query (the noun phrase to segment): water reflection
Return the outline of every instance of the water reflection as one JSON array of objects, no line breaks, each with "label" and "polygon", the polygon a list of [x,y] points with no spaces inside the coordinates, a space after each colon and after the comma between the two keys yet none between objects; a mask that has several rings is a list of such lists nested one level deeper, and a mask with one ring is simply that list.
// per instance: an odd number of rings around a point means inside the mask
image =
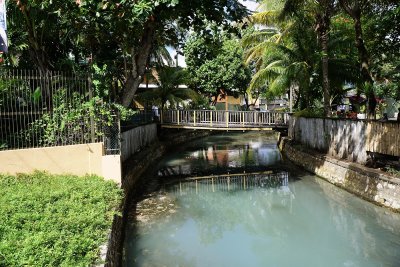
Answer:
[{"label": "water reflection", "polygon": [[280,188],[282,191],[291,192],[288,186],[289,182],[289,176],[288,172],[275,173],[271,172],[265,172],[221,175],[217,176],[194,177],[194,178],[176,181],[169,181],[169,185],[165,185],[168,191],[176,192],[181,195],[194,193],[198,194],[204,192],[202,191],[208,192],[246,190],[256,188]]},{"label": "water reflection", "polygon": [[243,140],[243,135],[231,133],[221,136],[214,136],[195,143],[171,155],[161,162],[159,167],[158,176],[162,177],[181,176],[197,176],[211,174],[235,173],[257,171],[264,170],[267,166],[272,166],[281,160],[281,155],[279,150],[276,145],[276,141],[272,135],[246,134],[247,140]]},{"label": "water reflection", "polygon": [[[268,160],[262,162],[263,158],[274,157],[274,145],[265,140],[267,145],[247,142],[256,139],[245,135],[239,140],[231,136],[232,147],[222,143],[220,139],[214,140],[216,149],[207,149],[214,146],[209,139],[191,146],[165,160],[163,164],[169,164],[170,167],[185,166],[190,170],[196,166],[194,158],[200,158],[201,166],[208,166],[211,173],[216,163],[225,167],[243,165],[247,160],[238,160],[238,165],[231,163],[246,151],[245,144],[249,147],[248,167],[263,162],[263,173],[247,173],[188,178],[189,181],[175,183],[170,179],[163,179],[167,184],[162,189],[136,205],[136,220],[130,222],[127,232],[124,257],[124,266],[309,266],[358,266],[362,267],[375,266],[400,266],[400,215],[366,202],[314,176],[308,174],[294,167],[287,162],[270,164]],[[267,157],[260,157],[259,148],[272,148]],[[227,151],[223,152],[220,146],[225,147]],[[143,217],[150,212],[151,216]],[[152,205],[146,204],[151,200]]]}]

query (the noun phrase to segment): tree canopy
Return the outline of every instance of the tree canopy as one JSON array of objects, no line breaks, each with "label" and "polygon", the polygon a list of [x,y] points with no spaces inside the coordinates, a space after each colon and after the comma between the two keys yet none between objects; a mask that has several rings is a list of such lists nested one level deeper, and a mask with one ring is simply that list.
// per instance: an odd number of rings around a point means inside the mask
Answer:
[{"label": "tree canopy", "polygon": [[205,36],[193,34],[189,39],[185,46],[184,51],[188,70],[190,74],[192,87],[205,94],[211,96],[217,96],[222,93],[234,96],[245,93],[251,76],[250,69],[243,64],[243,50],[238,39],[223,33],[214,32],[213,36]]},{"label": "tree canopy", "polygon": [[151,52],[158,46],[164,46],[168,44],[178,44],[181,38],[179,29],[197,31],[203,29],[203,25],[211,21],[228,28],[232,21],[240,20],[247,15],[247,10],[236,0],[161,0],[115,1],[77,0],[72,1],[48,0],[40,1],[34,0],[18,1],[9,1],[8,7],[9,19],[10,50],[9,62],[15,65],[24,66],[35,66],[45,74],[48,70],[63,68],[81,68],[92,64],[107,65],[107,75],[112,76],[111,80],[118,81],[119,87],[115,89],[116,100],[127,106],[131,104],[134,94],[142,81],[148,64]]},{"label": "tree canopy", "polygon": [[[400,67],[400,33],[398,27],[400,23],[400,4],[394,0],[342,0],[338,1],[326,0],[311,1],[307,0],[259,0],[261,7],[250,17],[245,7],[236,0],[141,0],[129,1],[113,0],[109,1],[91,0],[11,0],[7,3],[9,50],[4,66],[27,68],[34,66],[44,74],[51,70],[81,70],[93,72],[97,90],[101,91],[101,95],[126,106],[130,105],[140,84],[155,65],[172,61],[164,47],[184,48],[188,72],[192,79],[187,83],[197,91],[210,96],[224,91],[231,95],[243,94],[247,92],[264,90],[268,98],[285,93],[292,87],[297,95],[297,107],[301,108],[312,105],[324,107],[327,115],[330,106],[344,94],[344,88],[351,84],[355,86],[359,93],[367,93],[372,111],[376,95],[389,96],[400,99],[399,77]],[[240,27],[248,29],[239,32]]]}]

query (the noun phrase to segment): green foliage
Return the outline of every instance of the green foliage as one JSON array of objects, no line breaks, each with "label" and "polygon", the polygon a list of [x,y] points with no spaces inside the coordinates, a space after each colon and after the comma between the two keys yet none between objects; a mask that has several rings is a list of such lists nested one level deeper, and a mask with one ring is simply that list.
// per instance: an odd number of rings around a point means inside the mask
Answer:
[{"label": "green foliage", "polygon": [[153,105],[159,105],[162,110],[168,101],[171,107],[176,107],[176,105],[184,100],[188,100],[190,99],[195,100],[199,97],[196,92],[188,88],[182,88],[181,86],[187,84],[187,72],[181,68],[171,67],[163,67],[158,71],[154,70],[153,75],[155,79],[158,86],[157,89],[147,90],[137,95],[137,99],[142,102],[149,102]]},{"label": "green foliage", "polygon": [[393,167],[388,166],[383,169],[383,170],[387,172],[392,175],[397,177],[400,178],[400,170],[397,169]]},{"label": "green foliage", "polygon": [[321,108],[318,109],[314,108],[307,108],[305,109],[304,109],[294,113],[294,116],[298,117],[313,118],[321,118],[325,117],[324,112],[325,111]]},{"label": "green foliage", "polygon": [[112,182],[106,182],[102,178],[94,176],[77,177],[70,175],[51,175],[41,172],[36,172],[30,175],[20,175],[16,176],[0,175],[0,186],[2,190],[0,197],[0,266],[91,266],[99,256],[99,246],[105,243],[114,215],[120,204],[122,193],[118,186]]},{"label": "green foliage", "polygon": [[71,94],[65,89],[61,88],[52,96],[52,102],[53,108],[51,112],[43,114],[40,118],[31,123],[27,129],[20,134],[20,138],[23,143],[28,146],[49,146],[87,142],[91,140],[92,125],[94,130],[94,136],[96,140],[104,135],[104,127],[111,126],[114,121],[117,114],[120,115],[121,120],[126,120],[136,113],[117,104],[110,104],[106,103],[98,96],[89,99],[84,95],[74,92]]},{"label": "green foliage", "polygon": [[[36,91],[32,93],[29,86],[25,80],[16,78],[12,79],[1,77],[0,80],[0,109],[4,111],[13,108],[24,106],[28,104],[29,102],[34,101],[39,97]],[[20,104],[18,98],[22,100]]]},{"label": "green foliage", "polygon": [[[312,4],[308,1],[285,1],[285,6],[274,5],[278,9],[268,9],[269,2],[264,0],[260,6],[265,8],[251,17],[253,23],[261,24],[265,26],[254,31],[249,31],[243,38],[242,44],[245,48],[246,63],[256,68],[250,84],[249,90],[260,90],[268,98],[273,98],[287,93],[292,85],[295,92],[295,103],[298,108],[303,109],[313,104],[317,100],[321,100],[323,88],[322,77],[322,59],[324,55],[321,51],[320,42],[315,27],[315,16],[319,11],[316,6],[317,2]],[[344,93],[343,86],[349,83],[357,84],[359,77],[357,62],[357,52],[354,46],[354,35],[352,31],[352,23],[346,16],[339,14],[332,19],[332,25],[328,44],[329,48],[329,67],[328,76],[330,84],[330,93],[333,97],[331,101],[339,101]],[[280,19],[285,13],[285,20]]]},{"label": "green foliage", "polygon": [[[44,72],[55,69],[74,70],[88,69],[90,64],[97,65],[104,74],[103,79],[94,78],[103,83],[102,91],[109,94],[109,100],[122,103],[126,106],[130,106],[132,98],[144,76],[145,71],[152,57],[159,61],[161,53],[165,59],[165,51],[157,54],[157,50],[168,45],[178,47],[182,38],[186,35],[186,31],[202,31],[205,24],[211,21],[216,23],[222,27],[230,27],[232,21],[239,20],[248,14],[243,5],[236,0],[166,0],[108,1],[87,0],[82,1],[44,0],[45,1],[28,0],[24,1],[9,1],[7,8],[9,22],[10,52],[7,57],[7,63],[22,68],[30,68],[34,66]],[[107,64],[106,70],[102,67]]]},{"label": "green foliage", "polygon": [[238,40],[234,37],[215,31],[213,35],[208,38],[204,36],[197,35],[193,35],[186,44],[184,51],[188,68],[192,79],[192,86],[201,92],[210,95],[218,95],[222,90],[230,95],[236,96],[240,93],[245,94],[251,76],[250,69],[243,64],[243,51]]}]

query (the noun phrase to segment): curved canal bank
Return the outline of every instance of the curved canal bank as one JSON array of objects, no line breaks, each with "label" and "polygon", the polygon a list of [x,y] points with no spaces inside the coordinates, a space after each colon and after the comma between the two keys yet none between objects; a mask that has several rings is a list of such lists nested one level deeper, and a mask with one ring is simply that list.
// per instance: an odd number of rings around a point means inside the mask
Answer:
[{"label": "curved canal bank", "polygon": [[356,163],[337,159],[327,155],[321,154],[314,150],[308,149],[291,141],[291,139],[285,137],[280,140],[279,148],[286,157],[297,165],[319,176],[333,184],[342,188],[362,198],[378,205],[386,207],[400,213],[400,179],[378,170],[372,169]]}]

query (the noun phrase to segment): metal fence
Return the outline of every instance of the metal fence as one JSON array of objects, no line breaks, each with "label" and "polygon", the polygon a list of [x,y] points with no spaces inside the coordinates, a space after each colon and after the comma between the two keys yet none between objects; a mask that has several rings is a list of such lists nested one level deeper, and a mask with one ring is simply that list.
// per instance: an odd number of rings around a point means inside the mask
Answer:
[{"label": "metal fence", "polygon": [[288,114],[281,112],[270,112],[248,111],[231,111],[209,110],[163,110],[161,117],[161,123],[164,125],[189,126],[198,127],[227,128],[260,127],[287,127],[288,119]]},{"label": "metal fence", "polygon": [[105,142],[107,150],[114,151],[119,150],[119,121],[112,111],[110,107],[99,98],[93,96],[91,85],[90,76],[86,74],[77,74],[58,72],[50,72],[42,76],[39,71],[12,70],[4,70],[0,71],[0,150],[56,146],[65,145],[81,144],[95,142]]}]

